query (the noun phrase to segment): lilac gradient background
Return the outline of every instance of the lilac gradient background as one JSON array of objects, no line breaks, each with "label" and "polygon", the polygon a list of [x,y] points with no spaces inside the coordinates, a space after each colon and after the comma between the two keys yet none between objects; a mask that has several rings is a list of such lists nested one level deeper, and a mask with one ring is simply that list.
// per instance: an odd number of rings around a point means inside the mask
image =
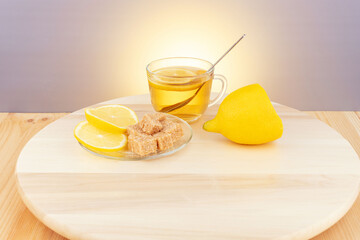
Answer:
[{"label": "lilac gradient background", "polygon": [[213,61],[243,33],[247,33],[246,39],[216,68],[216,72],[226,75],[229,81],[229,92],[251,83],[259,83],[266,89],[272,100],[302,110],[360,110],[360,2],[353,0],[308,0],[300,1],[274,0],[246,0],[242,1],[220,0],[209,1],[201,0],[165,1],[153,0],[120,1],[20,0],[0,0],[0,112],[68,112],[102,101],[123,96],[147,93],[145,65],[153,59],[172,56],[186,56],[197,57]]}]

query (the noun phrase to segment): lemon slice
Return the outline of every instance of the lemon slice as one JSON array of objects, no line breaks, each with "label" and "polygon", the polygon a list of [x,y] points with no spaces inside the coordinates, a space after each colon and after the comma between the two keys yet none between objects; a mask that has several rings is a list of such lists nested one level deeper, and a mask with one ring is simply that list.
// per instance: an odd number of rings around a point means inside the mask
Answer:
[{"label": "lemon slice", "polygon": [[156,74],[168,77],[191,77],[196,76],[196,73],[193,71],[185,69],[179,68],[173,68],[169,69],[160,69],[154,72],[156,73]]},{"label": "lemon slice", "polygon": [[91,108],[85,109],[85,116],[89,123],[102,130],[114,133],[124,133],[129,125],[137,124],[138,120],[137,116],[134,111],[127,107],[122,105],[106,105],[96,108]]},{"label": "lemon slice", "polygon": [[198,77],[199,75],[204,73],[207,71],[200,69],[202,70],[192,70],[181,68],[171,67],[173,68],[158,69],[160,70],[155,71],[156,75],[152,75],[149,79],[149,85],[154,88],[162,90],[171,91],[186,91],[197,90],[205,81],[210,80],[205,76]]},{"label": "lemon slice", "polygon": [[119,151],[124,148],[127,144],[127,138],[125,134],[119,133],[111,133],[97,128],[88,122],[86,121],[82,121],[75,127],[74,134],[75,138],[83,145],[90,149],[95,151],[112,152]]},{"label": "lemon slice", "polygon": [[169,83],[172,84],[188,84],[193,81],[196,74],[195,72],[190,70],[179,68],[168,68],[164,69],[160,69],[154,72],[157,74],[152,77],[157,81],[157,82],[165,84]]},{"label": "lemon slice", "polygon": [[152,81],[150,80],[148,81],[150,86],[156,89],[164,90],[169,91],[185,91],[196,90],[205,82],[200,79],[197,80],[187,84],[170,84],[159,81]]}]

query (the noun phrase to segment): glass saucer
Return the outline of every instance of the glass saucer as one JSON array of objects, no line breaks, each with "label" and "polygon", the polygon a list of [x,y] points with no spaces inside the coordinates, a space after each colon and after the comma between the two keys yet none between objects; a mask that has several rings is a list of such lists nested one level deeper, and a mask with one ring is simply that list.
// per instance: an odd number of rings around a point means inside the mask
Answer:
[{"label": "glass saucer", "polygon": [[[153,154],[142,156],[132,152],[127,149],[117,152],[107,152],[95,151],[86,147],[79,142],[80,146],[89,152],[97,156],[103,157],[111,159],[124,160],[143,160],[159,158],[161,157],[170,155],[178,151],[183,148],[188,144],[192,137],[192,129],[190,125],[185,121],[175,116],[166,113],[168,119],[172,121],[180,124],[183,130],[184,135],[180,139],[174,143],[173,147],[163,151],[159,151]],[[137,114],[139,119],[147,112],[142,112]]]}]

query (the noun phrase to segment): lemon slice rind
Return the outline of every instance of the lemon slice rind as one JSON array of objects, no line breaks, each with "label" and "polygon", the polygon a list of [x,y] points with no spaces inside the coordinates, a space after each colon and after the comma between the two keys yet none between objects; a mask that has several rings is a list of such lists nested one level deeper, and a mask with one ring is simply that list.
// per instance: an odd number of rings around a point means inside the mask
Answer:
[{"label": "lemon slice rind", "polygon": [[[86,121],[83,121],[78,124],[77,125],[74,130],[74,135],[75,137],[78,141],[80,143],[86,147],[94,151],[110,152],[114,152],[122,150],[127,144],[127,138],[125,134],[119,133],[111,133],[103,132],[106,134],[119,134],[120,138],[121,136],[122,138],[121,142],[117,145],[112,147],[107,147],[103,146],[95,145],[91,143],[85,139],[81,137],[81,131],[83,127],[88,124],[91,125],[90,123]],[[100,128],[99,131],[102,131]],[[92,126],[95,128],[97,127]]]}]

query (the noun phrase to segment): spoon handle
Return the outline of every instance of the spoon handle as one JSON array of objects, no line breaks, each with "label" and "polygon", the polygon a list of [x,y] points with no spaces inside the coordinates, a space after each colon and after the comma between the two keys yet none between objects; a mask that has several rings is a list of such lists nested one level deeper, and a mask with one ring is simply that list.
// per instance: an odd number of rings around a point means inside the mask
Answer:
[{"label": "spoon handle", "polygon": [[[203,86],[204,86],[205,82],[197,89],[197,90],[192,96],[185,100],[169,106],[167,106],[159,110],[160,112],[164,112],[167,113],[173,111],[182,107],[188,104],[192,99],[196,97],[196,96]],[[220,60],[236,46],[246,35],[247,34],[243,34],[225,53],[217,60],[207,72],[210,72]]]},{"label": "spoon handle", "polygon": [[224,56],[228,54],[246,35],[247,34],[243,34],[228,50],[216,61],[208,71],[209,72],[214,68],[216,64],[217,64],[222,60]]}]

